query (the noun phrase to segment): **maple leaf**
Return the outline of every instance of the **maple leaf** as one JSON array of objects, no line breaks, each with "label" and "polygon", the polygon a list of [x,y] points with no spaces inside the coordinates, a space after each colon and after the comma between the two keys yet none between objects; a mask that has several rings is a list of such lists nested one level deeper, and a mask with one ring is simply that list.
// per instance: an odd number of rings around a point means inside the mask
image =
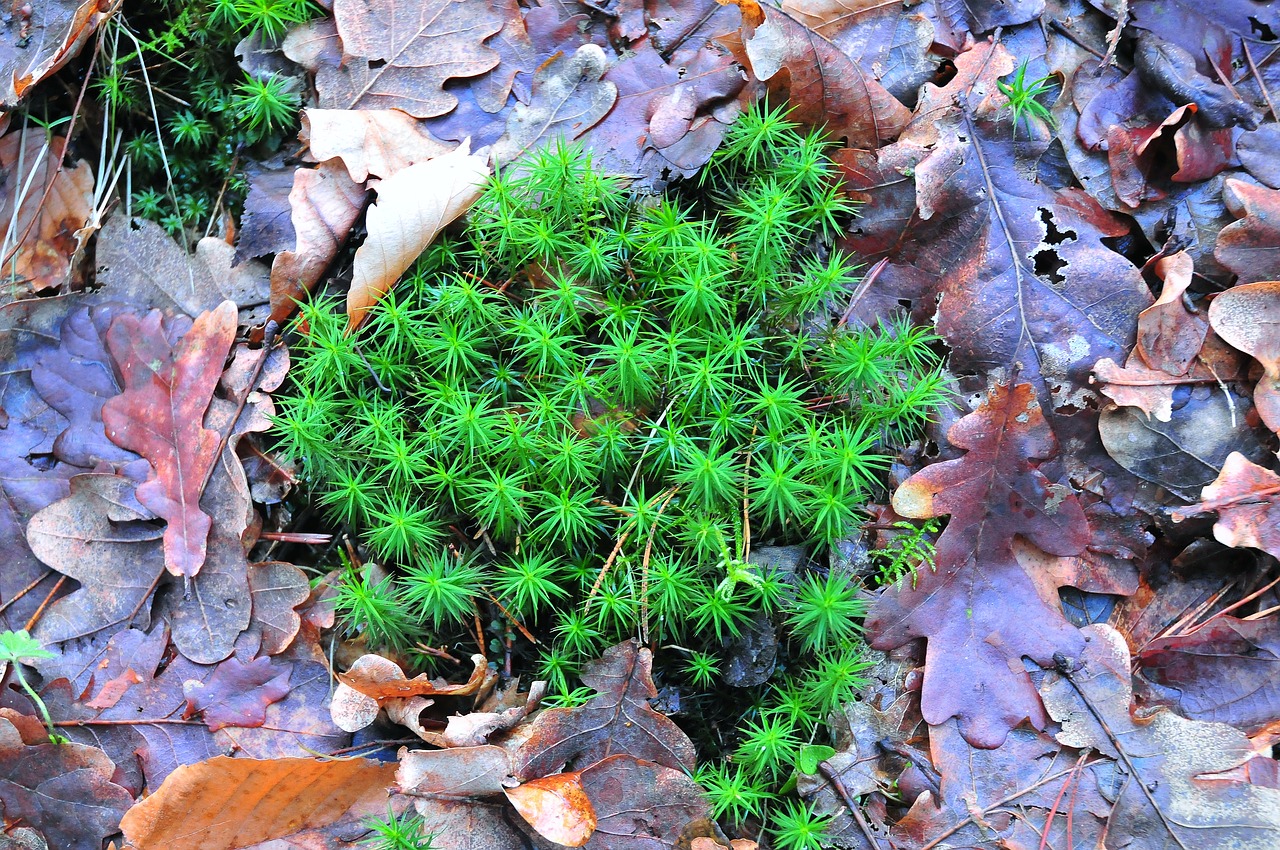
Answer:
[{"label": "maple leaf", "polygon": [[153,312],[142,320],[130,315],[118,316],[107,333],[108,345],[124,381],[126,391],[103,404],[102,416],[107,435],[119,446],[138,452],[151,462],[154,474],[138,488],[138,500],[168,522],[164,533],[165,567],[174,575],[194,577],[203,565],[213,519],[199,509],[200,498],[222,443],[222,434],[204,427],[204,417],[235,336],[238,321],[235,304],[227,300],[213,312],[201,314],[171,353],[153,343],[160,333],[161,314]]},{"label": "maple leaf", "polygon": [[601,658],[584,666],[580,677],[583,683],[597,691],[597,695],[581,707],[545,709],[531,723],[529,737],[521,744],[513,756],[517,776],[527,779],[556,772],[565,765],[581,767],[617,753],[625,753],[650,760],[674,769],[692,769],[696,764],[696,753],[691,741],[673,722],[653,709],[648,701],[658,695],[652,680],[652,651],[631,640],[610,648]]},{"label": "maple leaf", "polygon": [[1280,790],[1218,776],[1248,763],[1257,755],[1246,736],[1229,725],[1185,719],[1163,708],[1143,717],[1133,715],[1129,649],[1120,633],[1107,625],[1095,624],[1081,629],[1086,641],[1077,665],[1065,658],[1061,672],[1049,672],[1039,689],[1047,710],[1062,728],[1055,736],[1061,744],[1078,749],[1091,748],[1117,762],[1114,769],[1125,776],[1124,781],[1111,780],[1108,796],[1115,802],[1106,826],[1108,835],[1125,836],[1131,848],[1152,848],[1265,850],[1274,846],[1280,827]]},{"label": "maple leaf", "polygon": [[1017,537],[1052,555],[1073,555],[1082,552],[1089,540],[1089,528],[1075,495],[1052,483],[1035,467],[1056,453],[1056,443],[1029,383],[1011,386],[997,384],[976,411],[957,422],[947,435],[952,445],[967,452],[962,458],[931,465],[909,479],[893,494],[893,509],[903,516],[917,518],[952,516],[936,546],[935,571],[920,571],[915,587],[904,584],[881,596],[866,623],[873,647],[888,650],[922,636],[928,640],[922,700],[922,715],[933,726],[959,716],[962,734],[977,746],[997,747],[1009,731],[1027,718],[1039,729],[1047,721],[1028,675],[1020,668],[1023,655],[1043,665],[1052,665],[1055,652],[1077,653],[1082,641],[1065,619],[1055,593],[1057,585],[1072,583],[1069,576],[1053,577],[1020,565],[1013,544]]},{"label": "maple leaf", "polygon": [[317,760],[309,758],[262,760],[219,757],[178,768],[150,795],[133,806],[124,816],[119,826],[132,847],[142,850],[165,850],[181,847],[233,850],[279,846],[334,847],[340,833],[363,834],[362,820],[387,813],[388,787],[393,781],[394,767],[362,759]]}]

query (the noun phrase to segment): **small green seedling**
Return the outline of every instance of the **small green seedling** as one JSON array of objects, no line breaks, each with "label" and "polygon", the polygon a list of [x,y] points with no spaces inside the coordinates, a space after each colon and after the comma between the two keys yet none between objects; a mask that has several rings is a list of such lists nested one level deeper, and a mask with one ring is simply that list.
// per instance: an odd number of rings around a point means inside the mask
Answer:
[{"label": "small green seedling", "polygon": [[58,744],[67,743],[69,739],[57,734],[46,706],[40,697],[27,681],[22,671],[22,662],[42,658],[54,658],[54,654],[47,650],[24,630],[0,632],[0,664],[10,665],[19,684],[40,712],[49,733],[51,743]]},{"label": "small green seedling", "polygon": [[1054,121],[1048,107],[1038,101],[1040,97],[1052,91],[1053,87],[1050,74],[1031,81],[1025,80],[1028,62],[1024,61],[1013,75],[1012,81],[1008,84],[997,79],[996,86],[1008,99],[1013,121],[1015,136],[1018,124],[1024,117],[1037,119],[1050,127],[1054,127]]}]

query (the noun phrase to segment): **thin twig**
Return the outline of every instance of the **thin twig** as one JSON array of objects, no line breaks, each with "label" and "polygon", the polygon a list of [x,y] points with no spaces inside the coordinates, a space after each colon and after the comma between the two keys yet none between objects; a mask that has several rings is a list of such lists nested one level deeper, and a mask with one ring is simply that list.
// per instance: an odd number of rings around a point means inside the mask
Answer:
[{"label": "thin twig", "polygon": [[1263,77],[1255,64],[1248,47],[1247,41],[1242,41],[1243,51],[1251,72],[1258,83],[1261,92],[1275,120],[1280,120],[1280,112],[1277,111]]},{"label": "thin twig", "polygon": [[879,850],[882,846],[878,837],[874,834],[861,810],[861,808],[849,793],[843,782],[826,761],[821,761],[818,765],[819,772],[832,786],[844,802],[872,850]]},{"label": "thin twig", "polygon": [[66,580],[66,576],[59,576],[57,581],[47,595],[41,604],[26,623],[25,628],[28,632],[32,631],[41,616],[47,607],[53,600],[58,591]]},{"label": "thin twig", "polygon": [[679,487],[674,487],[660,506],[649,532],[642,563],[641,600],[641,644],[648,644],[648,591],[649,567],[653,542],[656,530],[662,516],[670,502],[679,491]]}]

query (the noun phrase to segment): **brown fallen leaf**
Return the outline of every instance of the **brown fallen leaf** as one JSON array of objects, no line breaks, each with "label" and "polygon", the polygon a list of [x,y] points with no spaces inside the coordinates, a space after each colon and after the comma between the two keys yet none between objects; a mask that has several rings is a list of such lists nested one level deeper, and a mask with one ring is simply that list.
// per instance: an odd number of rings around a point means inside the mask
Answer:
[{"label": "brown fallen leaf", "polygon": [[237,331],[237,310],[234,302],[226,301],[212,312],[201,315],[170,353],[152,342],[159,332],[161,317],[157,311],[140,320],[128,314],[118,317],[107,334],[108,346],[124,380],[125,391],[103,405],[102,415],[107,434],[116,444],[144,455],[153,465],[153,474],[138,490],[138,500],[168,522],[164,533],[165,567],[174,575],[194,577],[204,564],[212,518],[200,509],[200,498],[222,445],[223,435],[204,427],[204,417]]},{"label": "brown fallen leaf", "polygon": [[1050,482],[1036,467],[1057,453],[1057,445],[1030,384],[995,385],[979,408],[951,427],[947,438],[966,454],[961,458],[930,465],[903,483],[893,495],[893,509],[911,518],[952,517],[937,543],[934,571],[920,571],[915,586],[904,583],[878,598],[867,623],[871,646],[888,651],[921,636],[928,639],[921,708],[924,719],[935,726],[958,716],[962,735],[976,746],[995,747],[1024,720],[1043,730],[1047,720],[1021,658],[1051,666],[1055,652],[1078,652],[1082,640],[1064,617],[1057,594],[1045,588],[1074,583],[1071,576],[1052,576],[1018,562],[1013,545],[1015,536],[1050,554],[1079,555],[1089,541],[1088,522],[1074,492]]},{"label": "brown fallen leaf", "polygon": [[346,731],[355,732],[372,724],[381,709],[385,708],[393,720],[407,726],[423,737],[435,743],[441,742],[433,735],[429,738],[417,721],[417,717],[431,702],[420,698],[427,696],[463,696],[475,694],[487,677],[488,667],[482,655],[473,656],[474,671],[466,683],[452,684],[442,680],[429,680],[424,676],[408,679],[398,664],[378,655],[366,654],[357,659],[346,673],[334,673],[339,683],[334,693],[330,709],[334,722]]},{"label": "brown fallen leaf", "polygon": [[477,76],[498,66],[500,55],[483,43],[502,29],[503,21],[486,0],[428,0],[424,3],[394,2],[374,6],[355,0],[337,0],[332,9],[343,56],[337,62],[327,61],[315,68],[321,107],[343,109],[401,109],[417,118],[426,118],[447,113],[457,104],[457,98],[442,87],[448,79]]},{"label": "brown fallen leaf", "polygon": [[[744,11],[743,44],[745,56],[740,57],[758,79],[764,81],[772,91],[786,94],[795,108],[791,118],[807,125],[822,126],[834,137],[847,139],[849,147],[874,150],[884,141],[896,138],[911,120],[910,111],[867,74],[848,56],[784,9],[764,7],[762,24],[751,21],[754,14]],[[742,8],[748,0],[734,0]]]},{"label": "brown fallen leaf", "polygon": [[135,850],[237,850],[275,846],[333,847],[328,838],[339,828],[356,826],[365,818],[387,813],[388,789],[394,782],[395,766],[360,759],[320,761],[302,758],[266,760],[219,757],[177,768],[153,794],[133,806],[124,816],[119,827]]},{"label": "brown fallen leaf", "polygon": [[597,825],[595,810],[582,785],[580,773],[572,772],[533,779],[512,788],[504,788],[505,795],[516,810],[539,835],[559,845],[571,847],[581,847],[589,841]]},{"label": "brown fallen leaf", "polygon": [[13,34],[7,34],[0,52],[0,79],[4,80],[0,93],[0,114],[12,111],[32,87],[55,72],[78,54],[98,26],[118,8],[115,4],[101,0],[58,0],[58,2],[41,3],[26,11],[24,15],[14,14],[15,24],[6,23],[6,29],[13,28]]},{"label": "brown fallen leaf", "polygon": [[[651,850],[679,846],[682,840],[691,840],[695,836],[706,837],[707,827],[714,831],[714,825],[708,821],[709,808],[703,791],[685,772],[624,754],[618,754],[606,758],[581,771],[581,783],[597,817],[596,830],[584,847],[590,850]],[[695,826],[692,837],[686,833],[691,825]]]},{"label": "brown fallen leaf", "polygon": [[1209,320],[1215,332],[1229,344],[1253,357],[1263,365],[1264,373],[1254,388],[1254,403],[1264,422],[1272,430],[1280,434],[1280,282],[1270,281],[1239,285],[1219,294],[1209,306]]},{"label": "brown fallen leaf", "polygon": [[1198,513],[1218,512],[1219,519],[1213,528],[1214,537],[1226,546],[1259,548],[1280,558],[1280,475],[1249,460],[1240,452],[1232,452],[1227,458],[1216,480],[1202,490],[1200,503],[1176,510],[1172,514],[1176,522]]},{"label": "brown fallen leaf", "polygon": [[454,150],[431,160],[406,167],[376,185],[378,198],[366,215],[367,237],[355,254],[351,285],[347,295],[347,312],[351,331],[359,327],[370,309],[391,287],[444,228],[464,213],[478,197],[490,171],[485,157],[470,154],[468,142]]},{"label": "brown fallen leaf", "polygon": [[[6,288],[6,301],[21,292],[37,292],[61,286],[69,277],[70,261],[78,246],[74,233],[85,225],[91,216],[94,178],[92,168],[82,160],[69,168],[63,168],[58,160],[65,147],[65,139],[48,135],[33,128],[11,132],[0,138],[0,221],[4,222],[4,243],[13,256],[3,258],[7,274],[16,279],[17,293]],[[96,6],[88,1],[87,6],[96,11]]]},{"label": "brown fallen leaf", "polygon": [[270,319],[283,325],[296,309],[297,301],[306,297],[346,241],[353,224],[365,206],[368,194],[364,186],[352,180],[345,167],[334,159],[313,168],[297,168],[289,198],[296,241],[293,249],[277,253],[270,274]]},{"label": "brown fallen leaf", "polygon": [[1214,255],[1222,265],[1237,275],[1239,284],[1280,279],[1280,191],[1232,178],[1225,181],[1223,194],[1229,209],[1240,219],[1222,228],[1217,238]]}]

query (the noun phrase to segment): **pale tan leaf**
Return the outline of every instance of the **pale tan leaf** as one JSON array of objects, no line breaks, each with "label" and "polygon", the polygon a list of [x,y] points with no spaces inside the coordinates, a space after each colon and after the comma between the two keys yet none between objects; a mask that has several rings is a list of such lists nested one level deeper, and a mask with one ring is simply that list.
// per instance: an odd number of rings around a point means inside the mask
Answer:
[{"label": "pale tan leaf", "polygon": [[1268,281],[1238,285],[1217,296],[1209,307],[1209,318],[1214,330],[1230,345],[1252,356],[1262,364],[1264,371],[1254,390],[1254,401],[1263,420],[1271,430],[1280,433],[1280,282]]},{"label": "pale tan leaf", "polygon": [[451,146],[434,138],[420,121],[398,109],[356,110],[307,109],[303,111],[301,138],[309,144],[312,155],[320,162],[335,158],[341,159],[352,179],[363,184],[370,176],[386,178],[408,166],[435,158],[447,152]]},{"label": "pale tan leaf", "polygon": [[509,163],[544,141],[557,136],[575,140],[603,119],[610,111],[618,97],[617,85],[601,79],[610,65],[602,49],[593,43],[580,46],[572,55],[560,54],[545,64],[534,76],[531,103],[515,105],[508,119],[506,134],[494,145],[494,158],[497,163]]},{"label": "pale tan leaf", "polygon": [[352,283],[346,300],[350,329],[359,327],[368,312],[446,226],[463,214],[478,197],[490,171],[485,157],[470,154],[468,142],[464,142],[456,149],[432,160],[407,167],[377,185],[378,200],[368,211],[366,219],[368,237],[355,254]]}]

